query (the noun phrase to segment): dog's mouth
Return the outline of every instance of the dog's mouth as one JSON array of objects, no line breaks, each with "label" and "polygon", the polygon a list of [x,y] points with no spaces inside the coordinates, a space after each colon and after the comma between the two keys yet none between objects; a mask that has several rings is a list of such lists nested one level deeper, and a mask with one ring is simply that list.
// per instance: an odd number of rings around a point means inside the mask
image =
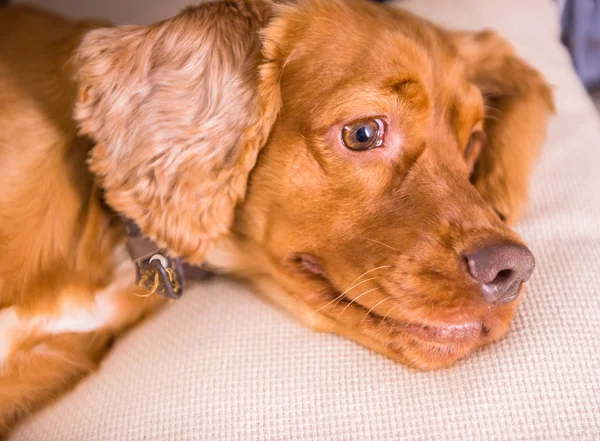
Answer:
[{"label": "dog's mouth", "polygon": [[[498,329],[492,331],[486,320],[476,320],[451,323],[435,323],[404,318],[400,318],[396,315],[377,312],[371,307],[341,294],[339,290],[334,288],[328,296],[335,299],[336,306],[324,313],[338,325],[345,326],[366,336],[377,343],[377,347],[368,346],[373,349],[418,368],[426,370],[449,366],[470,353],[475,349],[496,340],[503,332]],[[343,334],[353,339],[353,332]]]},{"label": "dog's mouth", "polygon": [[[379,352],[422,369],[431,369],[450,365],[476,348],[495,341],[506,331],[507,327],[492,316],[483,316],[469,319],[464,316],[456,320],[435,321],[405,312],[399,303],[400,300],[388,294],[380,287],[362,290],[365,292],[379,290],[380,296],[372,302],[363,302],[366,296],[348,294],[340,290],[325,273],[319,263],[305,257],[296,260],[304,273],[316,279],[321,288],[309,294],[306,300],[314,307],[315,311],[326,316],[332,323],[331,329],[335,332],[355,340]],[[388,304],[386,308],[374,307],[379,305]]]},{"label": "dog's mouth", "polygon": [[[411,322],[406,323],[395,320],[385,319],[392,322],[390,327],[396,332],[400,331],[401,333],[406,334],[418,339],[423,342],[437,343],[442,345],[447,344],[467,344],[475,341],[483,335],[485,335],[487,330],[480,322],[475,322],[458,324],[440,325],[430,325]],[[369,313],[377,319],[382,319],[377,314]]]},{"label": "dog's mouth", "polygon": [[[361,303],[360,299],[353,299],[342,294],[331,282],[327,281],[332,293],[328,295],[333,298],[332,302],[346,309],[352,307],[365,314],[359,323],[367,328],[376,327],[386,331],[395,336],[410,336],[424,342],[444,344],[456,344],[473,342],[489,334],[489,329],[480,321],[474,321],[446,324],[432,324],[409,319],[401,319],[389,314],[383,315]],[[388,294],[379,304],[391,298]],[[339,313],[338,318],[343,314]]]}]

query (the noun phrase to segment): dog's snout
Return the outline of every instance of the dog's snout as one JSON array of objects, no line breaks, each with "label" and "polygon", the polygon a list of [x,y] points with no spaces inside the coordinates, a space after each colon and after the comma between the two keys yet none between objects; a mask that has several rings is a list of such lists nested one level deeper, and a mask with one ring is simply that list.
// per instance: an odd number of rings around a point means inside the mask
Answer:
[{"label": "dog's snout", "polygon": [[465,256],[469,272],[472,278],[481,284],[483,297],[487,303],[507,303],[516,299],[520,292],[522,284],[530,278],[535,266],[535,260],[529,249],[522,245],[511,243],[503,243],[484,246]]}]

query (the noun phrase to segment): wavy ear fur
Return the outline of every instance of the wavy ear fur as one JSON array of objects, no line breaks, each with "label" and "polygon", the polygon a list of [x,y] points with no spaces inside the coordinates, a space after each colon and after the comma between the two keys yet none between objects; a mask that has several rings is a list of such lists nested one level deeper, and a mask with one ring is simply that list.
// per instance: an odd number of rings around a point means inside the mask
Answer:
[{"label": "wavy ear fur", "polygon": [[248,175],[279,111],[278,79],[263,66],[265,74],[261,81],[259,66],[262,62],[260,32],[271,14],[269,3],[260,0],[227,0],[190,7],[174,18],[147,27],[127,26],[95,30],[86,35],[77,53],[79,94],[75,115],[83,132],[95,140],[96,144],[91,153],[89,165],[104,190],[108,204],[135,221],[147,235],[192,263],[200,263],[215,240],[227,233],[232,223],[235,207],[244,197]]},{"label": "wavy ear fur", "polygon": [[459,54],[465,61],[470,79],[481,89],[486,105],[486,119],[484,127],[488,141],[475,166],[472,181],[484,198],[495,208],[499,215],[509,223],[515,222],[521,214],[527,198],[529,179],[534,162],[544,141],[549,117],[554,110],[552,91],[541,74],[517,56],[509,43],[491,30],[479,32],[465,32],[451,33],[450,36]]}]

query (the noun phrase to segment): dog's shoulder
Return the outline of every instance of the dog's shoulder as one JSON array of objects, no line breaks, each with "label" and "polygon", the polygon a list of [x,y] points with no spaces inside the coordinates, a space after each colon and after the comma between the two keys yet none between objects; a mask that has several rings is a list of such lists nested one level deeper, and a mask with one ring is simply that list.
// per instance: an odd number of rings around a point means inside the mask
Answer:
[{"label": "dog's shoulder", "polygon": [[0,213],[0,307],[13,304],[22,293],[31,291],[28,287],[36,277],[50,290],[66,272],[59,269],[71,265],[78,238],[78,232],[84,227],[85,217],[93,197],[92,178],[86,164],[90,141],[78,135],[77,126],[73,118],[73,112],[76,90],[73,56],[81,40],[87,31],[101,24],[92,22],[74,22],[32,7],[19,6],[0,9],[0,132],[0,204],[3,208]]}]

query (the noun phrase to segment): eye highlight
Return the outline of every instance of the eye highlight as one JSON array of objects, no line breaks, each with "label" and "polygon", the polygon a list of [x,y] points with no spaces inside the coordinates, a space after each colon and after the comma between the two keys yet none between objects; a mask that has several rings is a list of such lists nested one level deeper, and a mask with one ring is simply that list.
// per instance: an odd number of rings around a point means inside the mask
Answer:
[{"label": "eye highlight", "polygon": [[382,145],[383,141],[383,136],[385,132],[385,124],[380,118],[373,118],[371,119],[363,119],[346,125],[342,130],[342,142],[346,148],[356,151],[363,151],[373,149]]}]

